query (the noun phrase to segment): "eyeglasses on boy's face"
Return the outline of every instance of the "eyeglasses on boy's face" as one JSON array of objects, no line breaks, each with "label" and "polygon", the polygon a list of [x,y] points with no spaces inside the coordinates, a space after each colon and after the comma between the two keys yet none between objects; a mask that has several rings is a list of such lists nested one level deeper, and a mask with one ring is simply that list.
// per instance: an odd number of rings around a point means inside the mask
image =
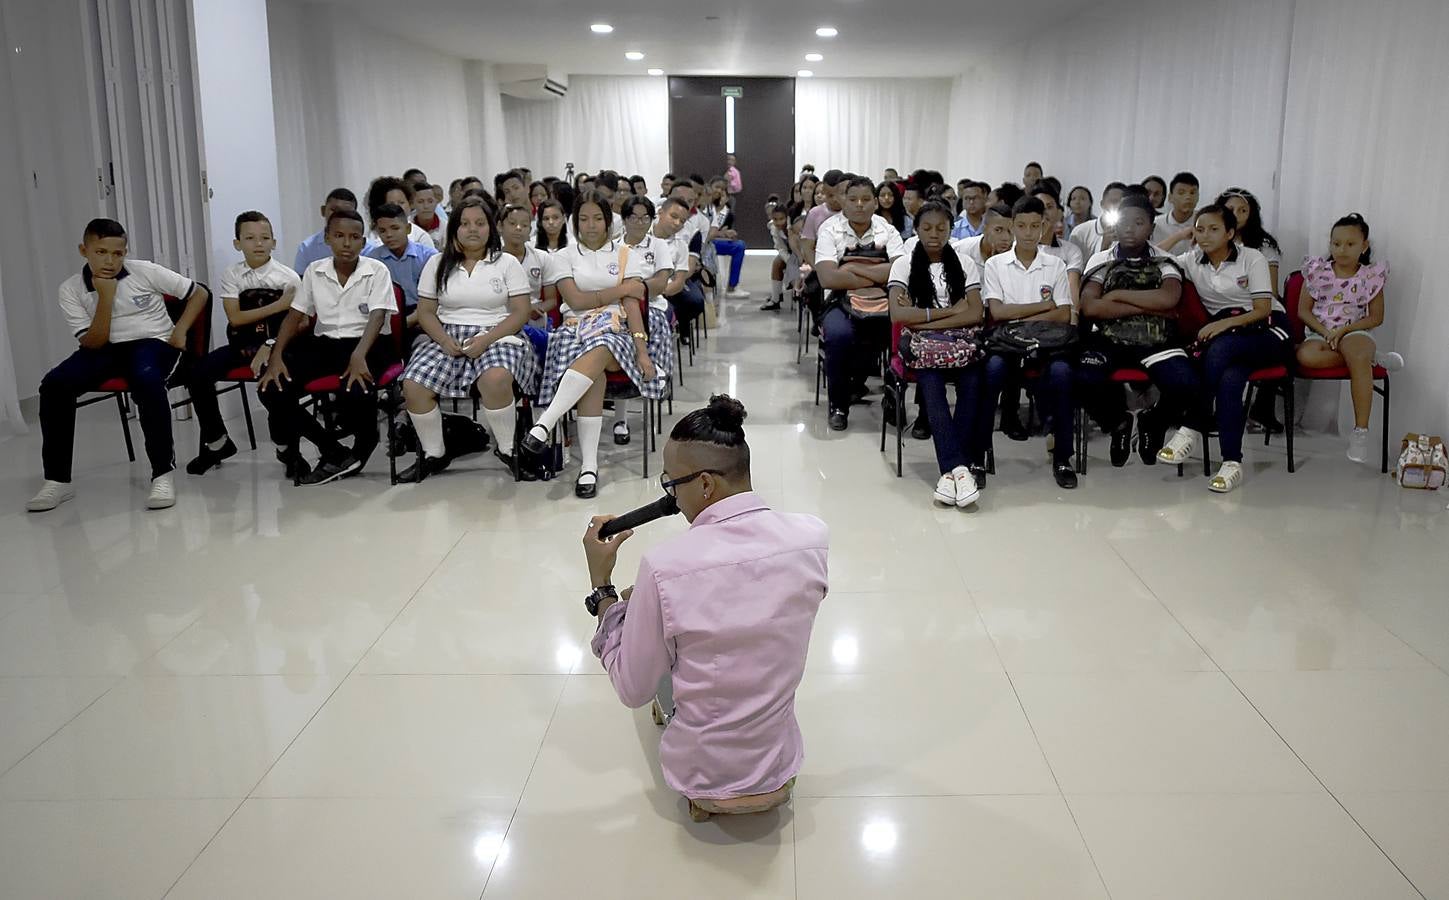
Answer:
[{"label": "eyeglasses on boy's face", "polygon": [[710,469],[701,469],[689,475],[674,479],[669,479],[667,473],[661,474],[660,482],[661,487],[668,496],[677,496],[676,487],[694,481],[706,473],[721,476],[725,475],[722,471]]}]

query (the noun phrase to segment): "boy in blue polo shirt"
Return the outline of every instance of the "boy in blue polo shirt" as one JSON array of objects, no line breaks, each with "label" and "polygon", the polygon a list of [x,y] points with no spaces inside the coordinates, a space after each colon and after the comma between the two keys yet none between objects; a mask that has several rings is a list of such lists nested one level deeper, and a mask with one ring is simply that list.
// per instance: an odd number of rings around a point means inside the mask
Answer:
[{"label": "boy in blue polo shirt", "polygon": [[[423,267],[430,258],[439,252],[435,249],[410,239],[411,222],[406,211],[398,204],[386,203],[370,211],[374,231],[383,243],[366,251],[363,255],[381,261],[389,272],[394,283],[402,289],[404,306],[407,316],[407,325],[410,333],[416,331],[418,287]],[[410,338],[405,345],[412,344]]]}]

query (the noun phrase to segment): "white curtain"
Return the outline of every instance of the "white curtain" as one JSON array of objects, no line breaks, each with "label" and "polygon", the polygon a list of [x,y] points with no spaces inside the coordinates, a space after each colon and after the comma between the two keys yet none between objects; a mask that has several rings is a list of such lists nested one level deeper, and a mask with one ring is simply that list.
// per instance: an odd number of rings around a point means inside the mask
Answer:
[{"label": "white curtain", "polygon": [[494,65],[479,61],[467,61],[465,71],[472,157],[476,161],[472,172],[482,178],[509,169],[506,124]]},{"label": "white curtain", "polygon": [[5,312],[5,302],[3,272],[0,272],[0,438],[14,434],[26,432],[27,428],[21,414],[10,340]]},{"label": "white curtain", "polygon": [[626,175],[638,173],[654,178],[669,169],[669,102],[667,82],[664,78],[644,76],[570,76],[567,96],[559,100],[522,100],[504,96],[503,109],[507,135],[509,165],[528,165],[536,175],[563,175],[566,164],[573,163],[577,171],[594,172],[608,167]]},{"label": "white curtain", "polygon": [[807,163],[815,165],[818,174],[834,167],[878,179],[886,167],[893,167],[904,174],[916,168],[944,168],[948,159],[952,81],[945,78],[906,79],[826,78],[796,79],[795,120],[795,148],[796,170]]}]

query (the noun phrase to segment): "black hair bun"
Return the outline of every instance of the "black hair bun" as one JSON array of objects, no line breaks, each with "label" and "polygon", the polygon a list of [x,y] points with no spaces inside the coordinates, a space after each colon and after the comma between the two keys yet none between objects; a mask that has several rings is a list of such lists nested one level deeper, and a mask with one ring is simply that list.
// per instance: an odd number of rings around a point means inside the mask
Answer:
[{"label": "black hair bun", "polygon": [[727,432],[742,432],[747,413],[745,408],[741,402],[725,394],[719,394],[711,396],[707,409],[708,415],[717,429]]}]

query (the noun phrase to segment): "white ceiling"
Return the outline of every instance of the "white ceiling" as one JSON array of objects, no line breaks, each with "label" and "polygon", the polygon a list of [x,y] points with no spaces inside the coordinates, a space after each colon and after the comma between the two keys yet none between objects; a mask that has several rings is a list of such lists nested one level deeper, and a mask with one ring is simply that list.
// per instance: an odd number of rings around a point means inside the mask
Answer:
[{"label": "white ceiling", "polygon": [[[491,0],[407,0],[345,0],[344,8],[378,29],[456,56],[505,63],[544,63],[568,74],[644,74],[649,67],[661,67],[668,74],[759,76],[788,76],[805,67],[822,77],[894,76],[927,77],[954,75],[968,67],[970,53],[1018,41],[1039,23],[1051,27],[1087,5],[1078,0],[803,0]],[[601,20],[616,27],[611,35],[593,35],[588,25]],[[827,39],[814,35],[821,24],[839,28],[839,37]],[[642,50],[647,57],[638,63],[625,60],[625,50]],[[805,62],[807,52],[823,53],[822,62]]]}]

